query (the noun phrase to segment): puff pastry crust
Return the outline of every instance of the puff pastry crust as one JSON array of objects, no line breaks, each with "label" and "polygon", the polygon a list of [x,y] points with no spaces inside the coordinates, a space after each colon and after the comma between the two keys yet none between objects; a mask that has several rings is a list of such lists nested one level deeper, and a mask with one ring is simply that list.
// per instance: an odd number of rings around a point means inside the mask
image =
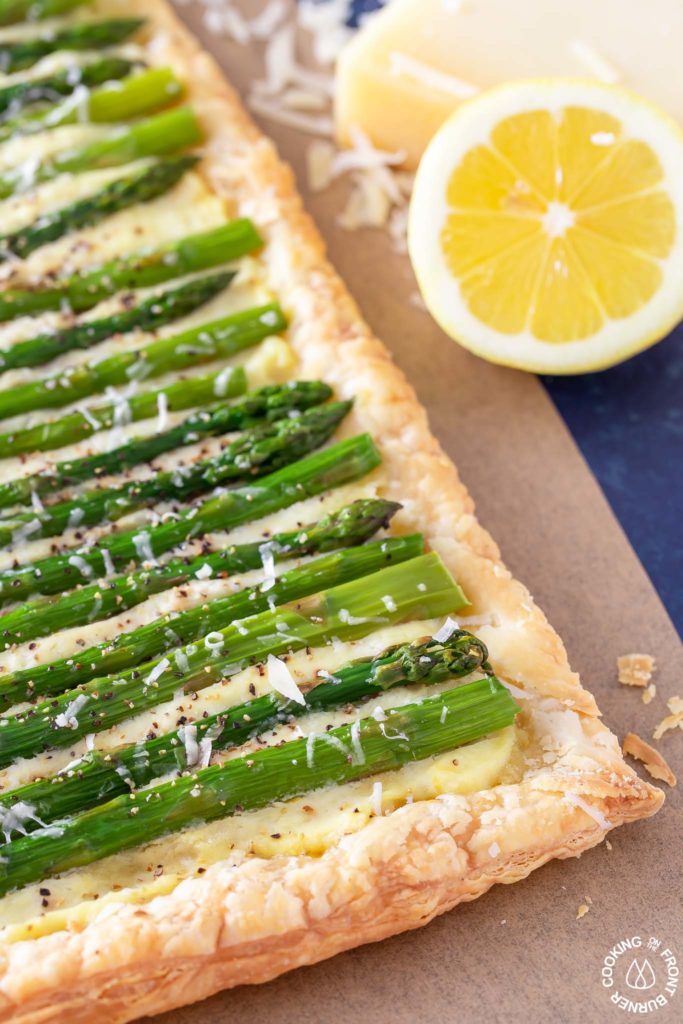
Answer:
[{"label": "puff pastry crust", "polygon": [[[468,796],[449,796],[409,805],[345,838],[321,857],[249,859],[236,868],[220,863],[142,906],[110,903],[78,930],[64,930],[30,941],[0,942],[0,1021],[33,1024],[62,1021],[116,1024],[201,999],[225,987],[268,980],[288,970],[420,925],[464,900],[476,898],[497,882],[514,883],[551,858],[571,857],[600,842],[611,827],[655,813],[664,799],[659,790],[645,783],[625,764],[615,738],[599,721],[596,704],[569,666],[563,644],[523,586],[504,567],[495,543],[474,517],[472,500],[429,430],[425,412],[382,344],[373,336],[325,255],[322,240],[303,209],[290,172],[248,117],[215,63],[199,46],[162,0],[145,0],[145,13],[153,27],[146,45],[150,63],[170,64],[189,85],[190,98],[203,120],[209,139],[203,170],[212,189],[237,212],[254,218],[267,241],[265,253],[269,281],[291,316],[289,338],[301,361],[302,375],[326,379],[341,396],[355,395],[354,428],[371,432],[381,447],[389,479],[387,496],[403,502],[401,528],[421,530],[464,587],[477,613],[490,613],[498,625],[480,629],[497,674],[516,687],[527,725],[546,752],[546,764],[518,782]],[[109,0],[106,8],[137,13],[132,0]]]}]

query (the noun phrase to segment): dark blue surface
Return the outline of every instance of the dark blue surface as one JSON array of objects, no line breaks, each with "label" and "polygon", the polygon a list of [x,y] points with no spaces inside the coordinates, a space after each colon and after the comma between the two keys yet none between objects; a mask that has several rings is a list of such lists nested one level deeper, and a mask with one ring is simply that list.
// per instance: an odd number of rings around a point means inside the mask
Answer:
[{"label": "dark blue surface", "polygon": [[670,337],[642,354],[604,372],[574,377],[545,377],[544,383],[605,493],[615,513],[652,580],[679,631],[683,636],[683,328],[682,324]]},{"label": "dark blue surface", "polygon": [[[544,383],[598,481],[678,629],[683,636],[683,324],[668,339],[626,363],[603,372],[575,377],[545,377]],[[356,26],[358,16],[382,6],[383,0],[351,0],[349,24]]]}]

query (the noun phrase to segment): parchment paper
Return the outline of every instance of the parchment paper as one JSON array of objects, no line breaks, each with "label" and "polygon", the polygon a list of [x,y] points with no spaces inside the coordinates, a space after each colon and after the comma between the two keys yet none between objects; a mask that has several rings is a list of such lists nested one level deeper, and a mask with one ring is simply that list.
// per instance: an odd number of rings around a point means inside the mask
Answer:
[{"label": "parchment paper", "polygon": [[[261,125],[294,167],[306,202],[328,243],[330,255],[371,324],[415,386],[437,436],[456,463],[476,502],[479,517],[496,539],[511,570],[526,583],[566,643],[572,663],[597,698],[606,721],[620,737],[633,730],[647,739],[666,712],[665,698],[683,693],[683,652],[670,620],[589,470],[537,378],[484,363],[447,339],[429,317],[406,300],[415,286],[406,257],[397,256],[382,231],[346,232],[336,224],[346,186],[340,183],[322,193],[307,195],[303,161],[309,137],[265,121]],[[423,929],[352,951],[258,987],[244,987],[154,1019],[161,1024],[222,1024],[244,1020],[279,1024],[435,1024],[439,1022],[529,1024],[628,1021],[634,1015],[611,1004],[600,977],[604,958],[615,943],[634,935],[657,938],[683,961],[683,926],[681,919],[683,817],[679,795],[667,787],[667,802],[658,816],[611,833],[612,851],[603,844],[577,860],[554,861],[514,886],[498,886],[477,901],[462,905]],[[253,53],[206,32],[193,5],[178,9],[243,93],[258,64]],[[642,704],[639,691],[616,684],[616,656],[637,650],[657,655],[657,697],[648,707]],[[667,735],[660,746],[679,776],[683,776],[683,741],[678,730]],[[663,1024],[683,1020],[683,990],[664,1007],[644,1016]],[[575,914],[587,896],[593,901],[588,914],[578,921]],[[629,992],[636,1000],[647,993]]]}]

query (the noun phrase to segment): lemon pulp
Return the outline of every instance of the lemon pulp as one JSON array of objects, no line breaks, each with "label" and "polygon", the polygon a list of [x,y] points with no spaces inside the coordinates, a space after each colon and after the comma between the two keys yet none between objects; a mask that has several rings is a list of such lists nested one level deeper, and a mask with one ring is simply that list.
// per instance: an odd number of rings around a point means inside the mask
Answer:
[{"label": "lemon pulp", "polygon": [[538,340],[559,343],[584,338],[596,333],[607,320],[630,316],[654,296],[663,279],[659,261],[669,256],[675,237],[675,210],[662,184],[664,176],[660,162],[650,146],[641,141],[625,138],[620,121],[607,113],[580,107],[565,107],[556,113],[536,109],[505,118],[492,129],[490,143],[474,146],[452,172],[447,187],[448,216],[440,237],[446,263],[459,282],[462,296],[472,314],[499,332],[512,335],[527,329]]}]

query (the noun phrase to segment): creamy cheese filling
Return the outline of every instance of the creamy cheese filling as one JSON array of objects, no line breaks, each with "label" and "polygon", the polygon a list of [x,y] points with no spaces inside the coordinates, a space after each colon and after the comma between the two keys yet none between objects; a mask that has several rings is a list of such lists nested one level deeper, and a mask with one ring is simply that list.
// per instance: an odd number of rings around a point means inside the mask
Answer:
[{"label": "creamy cheese filling", "polygon": [[[2,938],[27,938],[66,926],[78,927],[116,901],[142,902],[173,888],[179,880],[226,860],[237,865],[248,856],[319,855],[344,836],[410,801],[474,791],[519,777],[524,738],[520,728],[512,727],[450,753],[358,782],[325,788],[272,807],[197,826],[23,889],[0,899]],[[0,283],[10,287],[38,281],[53,270],[62,274],[215,227],[234,214],[230,204],[209,193],[200,174],[190,173],[166,195],[39,249],[25,261],[0,267]],[[271,690],[267,674],[253,667],[195,694],[180,695],[107,730],[0,770],[0,792],[61,769],[90,749],[108,752],[121,743],[138,742],[152,729],[161,733]],[[154,596],[115,617],[13,647],[0,655],[0,672],[42,665],[159,619],[227,595],[266,578],[267,568],[221,580],[197,580]],[[106,340],[86,351],[68,352],[40,370],[17,370],[1,375],[0,389],[138,346],[274,298],[259,259],[239,260],[239,274],[232,286],[194,313],[150,335],[139,331]],[[299,527],[358,498],[381,495],[386,478],[381,467],[367,477],[228,532],[207,535],[214,549],[264,538]],[[375,656],[390,645],[434,634],[443,622],[437,619],[380,629],[361,640],[299,651],[287,657],[287,668],[301,689],[355,658]],[[401,687],[381,695],[362,708],[348,707],[291,721],[227,753],[212,751],[212,762],[341,724],[458,684],[451,681],[437,687]],[[0,205],[5,230],[11,230],[50,210],[88,194],[130,170],[130,166],[70,178],[64,177]],[[296,357],[285,339],[273,336],[237,357],[145,382],[144,389],[238,364],[245,366],[250,388],[296,377]],[[150,436],[160,429],[157,417],[101,433],[60,450],[0,461],[0,482],[28,475],[60,461],[111,449],[131,437]],[[77,124],[0,145],[0,169],[103,136],[107,129]],[[57,548],[88,543],[108,535],[105,525],[21,544],[22,563],[46,557]],[[70,323],[67,312],[18,319],[0,327],[0,348]],[[173,468],[179,460],[217,452],[224,438],[206,440],[156,459],[153,470]],[[2,432],[51,421],[70,409],[29,412],[2,423]],[[119,529],[154,522],[173,508],[173,503],[163,502],[119,520]],[[122,309],[122,296],[114,296],[82,316],[87,321]],[[191,540],[162,558],[200,554],[200,542]],[[142,466],[104,483],[149,477],[152,468]],[[63,66],[56,55],[27,74]],[[189,410],[165,416],[165,428],[191,415]],[[0,569],[10,567],[17,552],[0,551]],[[350,436],[355,429],[347,422],[336,437]],[[176,287],[180,280],[163,284],[163,290]],[[102,404],[100,394],[84,403]],[[276,572],[282,571],[294,562],[278,564]]]},{"label": "creamy cheese filling", "polygon": [[[65,912],[85,901],[85,917],[95,914],[99,905],[88,901],[116,900],[143,901],[172,888],[183,877],[230,857],[237,864],[246,856],[318,855],[344,835],[358,830],[372,818],[416,799],[430,799],[445,793],[468,793],[519,777],[524,737],[517,729],[510,728],[450,753],[405,766],[397,771],[342,786],[332,786],[268,808],[208,824],[193,826],[173,835],[11,894],[2,901],[3,919],[9,927],[34,916],[45,918],[41,924],[34,920],[28,934],[21,928],[16,935],[40,934],[59,925]],[[92,738],[92,745],[101,752],[135,740],[156,724],[161,732],[176,727],[180,716],[191,720],[272,691],[268,678],[255,667],[194,695],[163,704]],[[287,668],[302,689],[353,659],[377,655],[388,646],[434,634],[442,623],[436,619],[380,629],[360,640],[296,652],[287,657]],[[365,706],[314,714],[283,724],[226,753],[213,752],[212,763],[286,740],[324,732],[326,727],[350,722],[469,681],[477,675],[428,687],[399,687],[371,699]],[[13,786],[47,770],[56,771],[86,752],[89,742],[83,739],[64,751],[54,751],[4,770],[0,784]],[[41,893],[46,887],[51,894],[47,901]]]},{"label": "creamy cheese filling", "polygon": [[91,198],[112,182],[123,177],[140,172],[151,164],[151,160],[138,160],[124,166],[84,172],[77,175],[62,175],[33,189],[29,194],[21,194],[8,198],[0,204],[0,217],[4,232],[9,233],[22,229],[43,217],[63,207],[87,198]]},{"label": "creamy cheese filling", "polygon": [[199,174],[190,172],[168,192],[139,207],[122,210],[96,225],[70,234],[37,250],[21,263],[11,262],[5,265],[1,276],[6,284],[18,287],[26,282],[39,283],[45,275],[56,271],[61,275],[67,275],[85,267],[99,264],[120,256],[125,256],[147,247],[158,246],[220,225],[232,214],[223,201],[209,192]]}]

